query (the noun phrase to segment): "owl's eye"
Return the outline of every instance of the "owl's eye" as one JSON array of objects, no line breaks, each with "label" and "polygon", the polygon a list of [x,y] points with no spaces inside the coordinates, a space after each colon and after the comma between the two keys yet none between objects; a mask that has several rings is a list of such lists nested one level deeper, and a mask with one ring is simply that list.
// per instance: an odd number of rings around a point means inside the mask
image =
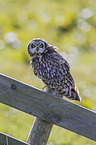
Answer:
[{"label": "owl's eye", "polygon": [[42,48],[43,48],[43,44],[40,44],[39,47]]},{"label": "owl's eye", "polygon": [[35,46],[36,45],[32,44],[31,47],[34,48]]}]

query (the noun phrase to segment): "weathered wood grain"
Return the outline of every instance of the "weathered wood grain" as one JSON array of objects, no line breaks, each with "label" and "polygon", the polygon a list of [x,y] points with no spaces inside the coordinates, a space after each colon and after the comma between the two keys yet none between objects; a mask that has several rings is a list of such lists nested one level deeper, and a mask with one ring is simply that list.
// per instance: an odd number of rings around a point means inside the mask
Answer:
[{"label": "weathered wood grain", "polygon": [[0,145],[28,145],[28,143],[26,143],[17,139],[14,138],[10,136],[0,132]]},{"label": "weathered wood grain", "polygon": [[28,143],[31,145],[46,145],[51,131],[53,125],[50,123],[45,121],[38,118],[35,118],[34,122],[31,129],[28,137],[27,142]]},{"label": "weathered wood grain", "polygon": [[58,97],[52,95],[45,92],[32,87],[26,84],[22,83],[18,81],[8,77],[1,74],[0,75],[0,102],[4,103],[5,104],[18,109],[27,113],[35,116],[42,119],[72,131],[86,137],[96,141],[96,113],[83,107],[70,102]]}]

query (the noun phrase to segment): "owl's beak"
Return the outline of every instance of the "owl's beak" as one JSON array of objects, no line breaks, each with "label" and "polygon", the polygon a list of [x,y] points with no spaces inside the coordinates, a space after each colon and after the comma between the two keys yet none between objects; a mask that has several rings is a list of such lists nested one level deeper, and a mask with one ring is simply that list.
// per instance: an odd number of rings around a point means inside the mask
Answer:
[{"label": "owl's beak", "polygon": [[38,53],[39,49],[37,46],[36,52]]}]

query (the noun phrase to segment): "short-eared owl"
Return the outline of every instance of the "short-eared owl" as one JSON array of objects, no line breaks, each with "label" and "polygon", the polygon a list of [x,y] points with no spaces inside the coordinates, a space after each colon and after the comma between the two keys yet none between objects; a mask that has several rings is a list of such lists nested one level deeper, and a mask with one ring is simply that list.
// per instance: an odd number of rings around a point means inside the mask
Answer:
[{"label": "short-eared owl", "polygon": [[73,100],[77,100],[80,101],[81,99],[79,95],[78,89],[77,89],[73,78],[70,72],[70,67],[67,61],[56,51],[56,47],[49,44],[43,40],[39,38],[38,38],[31,40],[28,45],[28,54],[29,54],[31,58],[31,62],[30,62],[33,69],[35,75],[42,80],[45,84],[51,88],[53,88],[56,92],[62,96],[66,96],[68,98]]}]

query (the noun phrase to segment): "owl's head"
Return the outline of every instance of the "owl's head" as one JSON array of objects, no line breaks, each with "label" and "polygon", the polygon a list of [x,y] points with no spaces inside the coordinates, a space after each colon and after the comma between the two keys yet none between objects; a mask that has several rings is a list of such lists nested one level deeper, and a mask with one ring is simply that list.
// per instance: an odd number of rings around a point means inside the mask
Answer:
[{"label": "owl's head", "polygon": [[28,45],[28,53],[31,57],[32,56],[35,54],[35,55],[39,55],[46,51],[46,50],[50,45],[45,41],[39,38],[38,38],[31,40]]}]

